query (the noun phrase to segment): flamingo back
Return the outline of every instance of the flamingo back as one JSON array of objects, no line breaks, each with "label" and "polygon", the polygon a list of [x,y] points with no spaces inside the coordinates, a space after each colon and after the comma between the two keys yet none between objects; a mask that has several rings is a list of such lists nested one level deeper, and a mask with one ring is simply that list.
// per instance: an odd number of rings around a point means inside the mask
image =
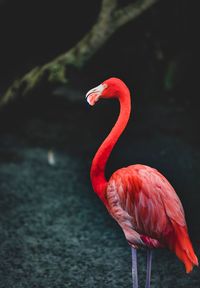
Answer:
[{"label": "flamingo back", "polygon": [[164,176],[155,169],[144,165],[136,164],[120,169],[113,173],[108,183],[106,191],[107,207],[109,212],[122,228],[127,239],[130,244],[135,247],[146,246],[153,248],[166,246],[175,252],[180,259],[185,263],[187,272],[191,270],[194,264],[197,266],[198,262],[195,255],[188,235],[184,212],[181,202],[174,189]]}]

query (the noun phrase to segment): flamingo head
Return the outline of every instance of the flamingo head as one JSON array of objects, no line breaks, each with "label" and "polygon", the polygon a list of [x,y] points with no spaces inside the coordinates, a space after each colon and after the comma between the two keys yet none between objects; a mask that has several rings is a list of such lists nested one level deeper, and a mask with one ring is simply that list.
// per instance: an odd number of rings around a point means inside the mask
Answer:
[{"label": "flamingo head", "polygon": [[121,85],[125,85],[124,84],[120,79],[116,78],[113,77],[106,80],[102,83],[94,88],[88,91],[86,95],[87,102],[92,106],[101,98],[105,98],[105,99],[118,97]]}]

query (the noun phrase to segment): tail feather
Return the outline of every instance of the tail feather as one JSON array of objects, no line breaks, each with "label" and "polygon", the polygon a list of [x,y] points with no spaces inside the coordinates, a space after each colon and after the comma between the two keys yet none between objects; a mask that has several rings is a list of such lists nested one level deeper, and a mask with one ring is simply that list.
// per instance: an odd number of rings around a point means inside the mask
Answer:
[{"label": "tail feather", "polygon": [[194,265],[198,266],[198,260],[195,254],[194,255],[194,251],[191,252],[193,252],[193,256],[192,258],[192,254],[187,251],[186,250],[182,248],[180,244],[176,244],[175,247],[175,252],[178,258],[184,263],[186,271],[186,273],[190,273],[192,270]]},{"label": "tail feather", "polygon": [[179,259],[184,263],[186,269],[186,273],[190,273],[192,271],[193,267],[194,266],[198,266],[198,259],[194,251],[190,240],[188,235],[187,228],[185,227],[183,227],[177,224],[175,224],[174,226],[173,224],[175,231],[175,241],[172,241],[172,249],[176,254]]}]

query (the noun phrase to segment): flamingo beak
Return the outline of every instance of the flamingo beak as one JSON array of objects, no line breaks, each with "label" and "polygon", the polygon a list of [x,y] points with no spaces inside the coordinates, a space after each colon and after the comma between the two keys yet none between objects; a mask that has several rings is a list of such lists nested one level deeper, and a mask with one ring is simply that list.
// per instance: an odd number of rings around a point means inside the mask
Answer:
[{"label": "flamingo beak", "polygon": [[87,103],[88,101],[89,105],[94,106],[95,104],[99,99],[102,94],[102,93],[107,86],[105,85],[107,84],[100,84],[100,85],[88,91],[86,95]]}]

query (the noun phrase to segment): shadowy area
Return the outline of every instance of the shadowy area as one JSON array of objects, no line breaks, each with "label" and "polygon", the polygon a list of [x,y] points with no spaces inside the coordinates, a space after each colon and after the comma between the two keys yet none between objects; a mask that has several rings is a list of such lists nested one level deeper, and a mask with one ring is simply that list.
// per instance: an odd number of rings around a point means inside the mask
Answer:
[{"label": "shadowy area", "polygon": [[[141,163],[157,168],[172,183],[184,206],[189,231],[196,253],[200,257],[200,177],[199,122],[200,124],[197,63],[199,52],[195,43],[198,25],[195,11],[199,11],[191,1],[169,0],[160,2],[133,22],[123,27],[103,46],[81,71],[69,70],[70,85],[66,87],[58,87],[53,91],[47,88],[29,98],[18,98],[0,112],[0,288],[55,288],[100,287],[104,288],[131,287],[131,256],[130,249],[121,230],[108,213],[92,190],[89,175],[89,171],[92,159],[101,142],[109,132],[116,120],[118,111],[118,104],[114,101],[102,101],[94,107],[89,107],[84,98],[85,92],[109,77],[114,76],[123,79],[131,89],[133,109],[129,124],[111,155],[106,172],[108,177],[118,168],[136,163]],[[24,1],[5,0],[0,2],[0,37],[1,41],[0,66],[0,93],[2,94],[12,81],[34,67],[45,63],[72,47],[90,29],[97,19],[101,1],[54,1]],[[183,266],[173,254],[164,249],[155,251],[153,258],[152,288],[200,287],[200,277],[199,268],[195,268],[191,275],[186,275]],[[141,288],[145,286],[146,258],[145,251],[139,251],[139,279]],[[121,6],[133,1],[118,1]]]},{"label": "shadowy area", "polygon": [[[0,268],[1,287],[108,287],[131,287],[131,262],[130,249],[120,228],[110,217],[100,201],[92,190],[89,178],[89,169],[92,158],[97,148],[114,123],[117,116],[118,105],[113,101],[103,101],[93,108],[86,105],[83,94],[83,102],[75,105],[70,104],[62,99],[49,101],[47,110],[42,104],[39,109],[33,102],[29,108],[26,102],[26,113],[21,113],[23,105],[11,107],[1,117],[0,166],[0,241],[1,245],[0,254],[1,261]],[[109,163],[107,171],[108,176],[117,168],[134,163],[143,163],[159,169],[171,182],[176,189],[184,205],[189,229],[197,254],[200,255],[199,238],[200,233],[199,200],[199,166],[200,154],[194,136],[190,134],[190,128],[193,123],[190,118],[189,107],[180,107],[171,103],[159,104],[145,103],[139,108],[137,99],[133,114],[128,127],[114,150]],[[163,250],[154,252],[152,279],[152,287],[199,287],[200,279],[198,267],[190,275],[186,275],[182,264],[169,251]],[[145,284],[145,264],[146,258],[145,251],[139,251],[139,274],[141,286]],[[53,151],[55,162],[54,166],[48,163],[48,156],[49,150]]]}]

